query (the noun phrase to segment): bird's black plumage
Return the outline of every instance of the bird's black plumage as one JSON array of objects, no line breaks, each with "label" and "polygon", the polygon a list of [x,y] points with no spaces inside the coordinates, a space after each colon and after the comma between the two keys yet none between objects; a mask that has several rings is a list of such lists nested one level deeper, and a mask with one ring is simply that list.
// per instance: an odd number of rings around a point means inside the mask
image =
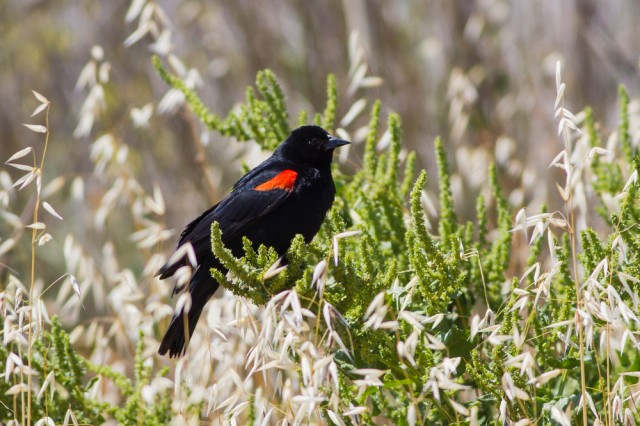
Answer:
[{"label": "bird's black plumage", "polygon": [[[335,188],[331,173],[331,162],[334,149],[349,142],[332,137],[319,126],[304,126],[294,130],[269,158],[245,175],[236,183],[228,196],[187,225],[180,238],[178,246],[191,242],[196,255],[198,266],[187,288],[191,295],[192,305],[186,317],[183,311],[177,312],[173,318],[159,348],[160,355],[180,356],[186,350],[185,319],[191,336],[204,306],[220,285],[210,276],[210,269],[214,267],[223,271],[227,271],[212,254],[210,229],[213,222],[218,222],[222,235],[222,242],[237,258],[243,255],[243,237],[247,237],[256,249],[262,244],[273,247],[279,255],[284,255],[296,234],[301,234],[307,243],[311,241],[319,229],[335,197]],[[157,272],[161,279],[172,276],[177,269],[187,264],[186,258],[173,263],[167,263]],[[174,294],[183,289],[175,287]]]}]

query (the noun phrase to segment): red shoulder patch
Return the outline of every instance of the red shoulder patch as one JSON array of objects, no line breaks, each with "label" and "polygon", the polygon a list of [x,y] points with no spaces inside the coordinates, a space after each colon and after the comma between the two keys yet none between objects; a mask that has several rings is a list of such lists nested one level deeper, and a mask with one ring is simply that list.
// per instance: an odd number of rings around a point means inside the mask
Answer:
[{"label": "red shoulder patch", "polygon": [[275,176],[269,180],[253,188],[257,191],[268,191],[278,189],[289,191],[293,190],[296,180],[298,174],[295,170],[286,169]]}]

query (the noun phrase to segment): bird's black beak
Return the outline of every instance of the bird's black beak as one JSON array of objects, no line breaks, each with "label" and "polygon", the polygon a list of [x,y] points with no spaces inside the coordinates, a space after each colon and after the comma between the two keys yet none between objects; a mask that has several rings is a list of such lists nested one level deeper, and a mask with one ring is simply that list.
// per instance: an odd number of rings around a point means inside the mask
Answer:
[{"label": "bird's black beak", "polygon": [[329,139],[328,143],[326,145],[326,149],[328,150],[332,150],[341,146],[346,145],[351,143],[351,142],[330,136]]}]

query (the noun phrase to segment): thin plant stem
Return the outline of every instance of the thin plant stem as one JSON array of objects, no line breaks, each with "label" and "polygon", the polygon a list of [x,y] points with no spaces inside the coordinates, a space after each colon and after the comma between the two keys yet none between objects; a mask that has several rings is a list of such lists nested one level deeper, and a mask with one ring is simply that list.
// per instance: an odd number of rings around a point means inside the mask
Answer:
[{"label": "thin plant stem", "polygon": [[607,388],[606,411],[606,419],[608,425],[613,425],[611,398],[610,375],[610,335],[611,331],[610,326],[607,322],[606,327],[606,331],[607,335],[606,342],[606,384]]},{"label": "thin plant stem", "polygon": [[[31,403],[32,397],[31,393],[32,387],[32,363],[33,337],[33,295],[35,284],[35,275],[36,243],[38,230],[34,228],[32,231],[31,248],[31,274],[30,281],[29,302],[32,306],[29,312],[28,352],[28,359],[27,386],[27,425],[31,426]],[[38,214],[40,203],[40,186],[37,182],[38,178],[42,181],[44,163],[48,146],[50,133],[49,128],[49,121],[50,103],[46,107],[45,121],[46,133],[44,146],[39,167],[37,171],[38,175],[36,178],[36,199],[33,212],[33,223],[38,222]]]},{"label": "thin plant stem", "polygon": [[[573,203],[573,186],[571,181],[573,178],[573,168],[571,164],[568,165],[570,172],[568,179],[568,197],[566,203],[569,215],[569,232],[574,279],[576,295],[576,310],[580,310],[582,303],[582,299],[580,295],[580,284],[578,274],[577,247],[575,228],[575,211]],[[583,400],[582,414],[584,426],[588,425],[588,414],[586,408],[586,373],[584,355],[584,334],[582,322],[578,320],[576,325],[578,333],[579,344],[578,347],[579,351],[581,383],[581,392]],[[571,144],[569,132],[567,126],[563,127],[563,136],[567,157],[570,162],[571,154]],[[562,107],[564,109],[564,101]]]}]

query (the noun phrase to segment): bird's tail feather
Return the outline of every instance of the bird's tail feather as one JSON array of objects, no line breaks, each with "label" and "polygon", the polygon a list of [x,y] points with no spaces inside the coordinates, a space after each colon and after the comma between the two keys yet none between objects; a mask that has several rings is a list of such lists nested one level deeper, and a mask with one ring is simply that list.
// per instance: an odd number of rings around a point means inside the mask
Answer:
[{"label": "bird's tail feather", "polygon": [[174,316],[163,338],[158,351],[161,356],[169,352],[169,357],[177,357],[182,355],[186,352],[187,342],[187,336],[191,337],[204,307],[204,302],[200,303],[194,303],[186,316],[184,310]]},{"label": "bird's tail feather", "polygon": [[198,277],[199,271],[194,276],[189,286],[189,291],[191,294],[191,307],[187,314],[182,310],[175,314],[163,338],[158,351],[161,356],[169,352],[169,357],[177,357],[184,354],[188,345],[187,339],[190,339],[192,335],[205,305],[211,296],[214,294],[218,287],[217,283],[210,278]]}]

